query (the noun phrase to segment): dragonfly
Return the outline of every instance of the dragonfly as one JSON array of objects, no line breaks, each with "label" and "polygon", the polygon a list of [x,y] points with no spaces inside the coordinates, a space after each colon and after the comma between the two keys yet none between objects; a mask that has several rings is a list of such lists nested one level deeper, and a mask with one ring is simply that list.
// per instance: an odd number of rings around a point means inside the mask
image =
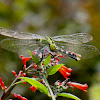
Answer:
[{"label": "dragonfly", "polygon": [[4,35],[4,36],[8,37],[8,38],[1,41],[0,44],[2,47],[3,48],[9,50],[13,52],[18,52],[16,53],[21,54],[25,56],[29,56],[26,54],[28,54],[27,52],[28,50],[32,51],[37,49],[39,46],[43,48],[45,46],[49,46],[50,50],[54,52],[55,51],[61,52],[76,60],[76,61],[81,59],[80,58],[84,59],[89,58],[91,58],[99,54],[99,51],[95,46],[87,44],[89,42],[92,40],[93,40],[93,38],[90,34],[86,33],[77,33],[69,35],[62,35],[51,37],[47,37],[46,35],[46,37],[36,34],[23,32],[19,32],[11,30],[1,27],[0,28],[0,35]]}]

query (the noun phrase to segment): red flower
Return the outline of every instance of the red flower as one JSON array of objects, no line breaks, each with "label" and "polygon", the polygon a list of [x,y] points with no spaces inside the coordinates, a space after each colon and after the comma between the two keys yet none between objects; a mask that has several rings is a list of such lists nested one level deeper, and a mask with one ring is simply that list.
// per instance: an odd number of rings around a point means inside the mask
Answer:
[{"label": "red flower", "polygon": [[71,75],[70,73],[72,72],[72,69],[71,68],[67,68],[67,67],[63,65],[63,67],[62,65],[59,69],[59,72],[63,75],[65,79],[69,78],[67,77]]},{"label": "red flower", "polygon": [[0,76],[0,85],[2,82],[2,80]]},{"label": "red flower", "polygon": [[33,51],[32,54],[35,55],[36,53],[36,51]]},{"label": "red flower", "polygon": [[0,76],[0,85],[4,91],[6,89],[8,88],[5,86],[4,87],[4,82],[2,80]]},{"label": "red flower", "polygon": [[58,61],[60,61],[60,59],[58,58],[54,58]]},{"label": "red flower", "polygon": [[19,94],[12,93],[13,97],[23,100],[29,100],[27,98],[23,97]]},{"label": "red flower", "polygon": [[35,92],[37,88],[33,86],[32,86],[29,88],[33,91],[31,92]]},{"label": "red flower", "polygon": [[34,68],[35,70],[38,66],[37,67],[36,63],[34,63]]},{"label": "red flower", "polygon": [[37,76],[33,75],[34,78],[37,78]]},{"label": "red flower", "polygon": [[17,76],[17,75],[15,71],[13,69],[12,72],[15,76],[16,78]]},{"label": "red flower", "polygon": [[25,77],[26,75],[26,73],[22,73],[22,76]]},{"label": "red flower", "polygon": [[21,58],[23,62],[24,66],[25,69],[26,67],[26,62],[30,60],[31,57],[25,57],[22,55],[21,54]]},{"label": "red flower", "polygon": [[86,84],[82,84],[74,82],[68,82],[69,85],[77,88],[84,91],[84,92],[88,92],[87,91],[86,89],[88,88],[88,85]]},{"label": "red flower", "polygon": [[65,67],[67,66],[62,65],[60,68],[64,69],[65,71],[70,73],[71,71],[72,73],[72,69],[70,68]]},{"label": "red flower", "polygon": [[62,58],[64,57],[60,54],[56,54],[58,55],[58,57]]}]

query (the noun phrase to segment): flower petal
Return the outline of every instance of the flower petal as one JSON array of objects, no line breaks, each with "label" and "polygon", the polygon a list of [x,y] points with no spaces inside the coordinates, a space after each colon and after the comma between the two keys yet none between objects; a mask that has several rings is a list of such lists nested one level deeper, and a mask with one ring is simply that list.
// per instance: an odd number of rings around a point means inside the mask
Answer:
[{"label": "flower petal", "polygon": [[84,92],[88,92],[87,91],[86,89],[88,88],[88,85],[86,84],[82,84],[74,82],[68,82],[69,85],[77,88],[84,91]]}]

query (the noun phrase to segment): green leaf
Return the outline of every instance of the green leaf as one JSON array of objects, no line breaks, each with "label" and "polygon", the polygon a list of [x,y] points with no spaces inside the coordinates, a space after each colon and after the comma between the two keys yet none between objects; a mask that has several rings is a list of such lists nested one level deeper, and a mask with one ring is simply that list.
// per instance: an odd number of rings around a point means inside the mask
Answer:
[{"label": "green leaf", "polygon": [[48,90],[44,85],[39,82],[34,78],[23,77],[19,77],[19,79],[24,79],[24,80],[32,85],[38,89],[39,91],[44,93],[48,95]]},{"label": "green leaf", "polygon": [[32,52],[28,50],[34,62],[34,63],[39,64],[39,60],[36,56],[32,54]]},{"label": "green leaf", "polygon": [[27,82],[25,81],[19,81],[15,83],[11,86],[13,86],[20,83]]},{"label": "green leaf", "polygon": [[59,94],[55,97],[61,96],[73,99],[77,100],[81,100],[81,99],[74,95],[69,93],[61,93]]},{"label": "green leaf", "polygon": [[52,75],[56,73],[63,64],[60,64],[53,66],[48,69],[47,72],[48,75]]},{"label": "green leaf", "polygon": [[[19,81],[13,84],[12,86],[20,83],[27,82],[24,80],[20,80],[22,81]],[[35,80],[40,81],[42,79],[38,78],[34,78]]]},{"label": "green leaf", "polygon": [[52,56],[48,56],[45,60],[44,62],[44,66],[48,65],[50,61],[51,57]]}]

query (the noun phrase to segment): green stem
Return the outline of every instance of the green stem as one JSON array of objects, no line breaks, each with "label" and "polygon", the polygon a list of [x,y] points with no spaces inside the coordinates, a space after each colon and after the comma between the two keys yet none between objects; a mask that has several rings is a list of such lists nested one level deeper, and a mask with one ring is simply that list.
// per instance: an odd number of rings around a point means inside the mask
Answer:
[{"label": "green stem", "polygon": [[52,98],[52,100],[56,100],[52,90],[46,78],[45,74],[44,73],[43,77],[45,81],[50,93]]},{"label": "green stem", "polygon": [[[45,75],[45,73],[43,73],[43,78],[46,83],[46,87],[47,86],[51,96],[52,100],[56,100],[55,95],[54,96],[53,92],[51,88]],[[44,68],[41,64],[42,71],[44,72]]]}]

